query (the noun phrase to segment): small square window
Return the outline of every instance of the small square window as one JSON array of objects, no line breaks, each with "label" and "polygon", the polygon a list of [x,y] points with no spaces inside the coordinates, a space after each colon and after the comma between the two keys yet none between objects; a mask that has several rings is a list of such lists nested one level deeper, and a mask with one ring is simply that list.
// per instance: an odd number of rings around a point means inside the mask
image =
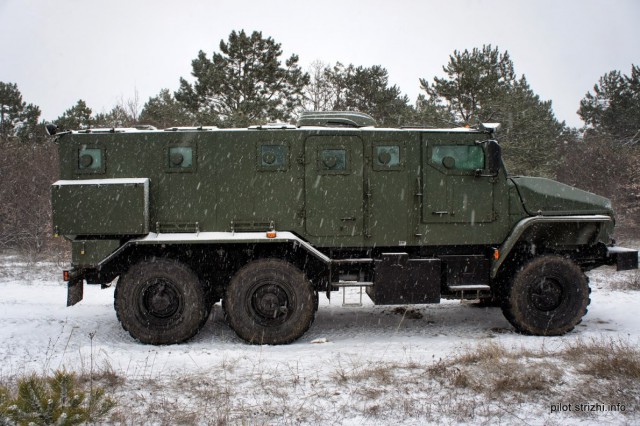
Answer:
[{"label": "small square window", "polygon": [[348,166],[347,161],[347,151],[344,149],[324,149],[320,151],[319,160],[320,171],[333,172],[343,172],[347,171]]},{"label": "small square window", "polygon": [[166,147],[165,154],[165,172],[193,172],[196,168],[197,161],[196,150],[194,146],[178,144],[171,144]]},{"label": "small square window", "polygon": [[193,166],[193,151],[192,147],[169,147],[169,168],[177,168],[181,169],[190,168]]},{"label": "small square window", "polygon": [[397,169],[401,164],[400,150],[400,146],[396,145],[380,145],[376,146],[375,145],[373,162],[375,167],[377,170],[392,169]]},{"label": "small square window", "polygon": [[105,169],[105,162],[103,149],[101,148],[83,146],[78,150],[77,167],[77,173],[104,173]]},{"label": "small square window", "polygon": [[284,144],[265,144],[259,146],[258,153],[258,165],[261,170],[286,170],[288,165],[288,146]]}]

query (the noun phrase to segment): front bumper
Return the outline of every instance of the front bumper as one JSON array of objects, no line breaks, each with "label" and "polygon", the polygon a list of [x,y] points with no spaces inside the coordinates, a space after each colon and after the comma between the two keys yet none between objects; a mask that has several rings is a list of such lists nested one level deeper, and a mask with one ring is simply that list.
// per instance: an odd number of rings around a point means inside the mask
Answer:
[{"label": "front bumper", "polygon": [[613,247],[608,247],[608,252],[607,254],[608,260],[607,264],[616,265],[618,271],[638,269],[638,251],[636,250],[620,247],[615,246]]}]

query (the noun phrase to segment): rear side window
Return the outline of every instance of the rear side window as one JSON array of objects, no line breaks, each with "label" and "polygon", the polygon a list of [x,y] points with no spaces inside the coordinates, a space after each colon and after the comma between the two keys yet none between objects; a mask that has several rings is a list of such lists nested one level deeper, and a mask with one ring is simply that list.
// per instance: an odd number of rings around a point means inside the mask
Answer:
[{"label": "rear side window", "polygon": [[402,170],[404,162],[404,142],[374,142],[373,147],[373,170],[380,171]]},{"label": "rear side window", "polygon": [[443,166],[448,169],[459,170],[479,170],[485,168],[485,161],[484,152],[481,146],[477,145],[439,145],[433,147],[431,159],[432,163],[438,166]]},{"label": "rear side window", "polygon": [[280,171],[287,170],[289,165],[289,148],[287,143],[270,142],[268,143],[259,144],[257,154],[257,164],[258,170],[265,171]]},{"label": "rear side window", "polygon": [[103,148],[83,145],[78,149],[77,164],[77,173],[105,173],[105,157]]},{"label": "rear side window", "polygon": [[196,170],[197,162],[197,153],[195,145],[188,144],[170,143],[165,150],[165,172],[192,172]]},{"label": "rear side window", "polygon": [[169,147],[169,168],[189,168],[193,166],[193,151],[191,147]]}]

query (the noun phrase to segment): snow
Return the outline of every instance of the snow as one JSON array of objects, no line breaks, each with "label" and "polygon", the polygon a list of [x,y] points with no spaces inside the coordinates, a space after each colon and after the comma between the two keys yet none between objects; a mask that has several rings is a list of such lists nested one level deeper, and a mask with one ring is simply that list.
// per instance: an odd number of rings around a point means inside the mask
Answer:
[{"label": "snow", "polygon": [[304,246],[306,250],[325,263],[329,263],[331,259],[307,242],[290,232],[286,231],[272,231],[268,233],[275,232],[275,235],[267,236],[268,232],[209,232],[187,233],[150,233],[144,237],[130,241],[131,244],[142,244],[149,243],[154,244],[166,242],[191,242],[195,243],[218,242],[238,243],[245,242],[257,242],[261,241],[280,242],[291,242]]},{"label": "snow", "polygon": [[[428,366],[486,342],[496,342],[508,348],[524,348],[554,350],[576,340],[611,338],[640,344],[640,292],[613,290],[610,284],[634,271],[616,273],[613,268],[601,268],[589,273],[593,290],[589,312],[573,332],[561,337],[524,336],[514,332],[499,309],[474,307],[454,301],[410,307],[420,315],[400,315],[394,306],[374,306],[365,295],[364,307],[342,307],[342,295],[334,292],[330,301],[322,294],[316,320],[308,332],[297,342],[282,346],[252,346],[241,341],[225,323],[220,304],[215,306],[206,325],[195,338],[185,344],[165,346],[151,346],[138,343],[121,328],[113,309],[113,287],[102,290],[99,286],[85,286],[84,300],[74,307],[65,307],[66,287],[59,277],[62,266],[54,263],[28,264],[17,256],[0,256],[0,372],[0,378],[32,372],[46,373],[59,369],[86,373],[93,364],[97,368],[108,368],[138,385],[129,387],[120,398],[124,401],[146,401],[152,404],[158,391],[163,402],[172,401],[180,407],[199,407],[197,400],[189,399],[176,383],[194,376],[200,377],[200,386],[231,385],[251,408],[270,403],[259,392],[281,392],[286,401],[300,405],[301,412],[308,414],[315,403],[314,415],[349,404],[357,390],[335,378],[362,365],[374,366],[383,363],[415,363]],[[549,413],[549,404],[532,402],[520,405],[528,411],[518,413],[519,423],[538,424],[586,424],[636,422],[640,420],[640,414],[627,414],[623,417],[594,418],[570,417]],[[338,418],[304,417],[275,421],[258,417],[249,423],[269,423],[328,422],[342,424],[378,424],[382,423],[421,424],[420,418],[397,416],[393,418],[366,418],[345,408]],[[347,302],[358,301],[358,289],[348,289]],[[444,421],[457,423],[455,415],[443,413]],[[381,394],[378,399],[382,403],[398,396]],[[150,380],[159,387],[154,391],[143,386]],[[267,388],[255,389],[257,379]],[[418,396],[430,390],[415,388]],[[512,418],[506,417],[501,422],[511,423]],[[597,403],[610,401],[574,401]]]},{"label": "snow", "polygon": [[73,180],[58,180],[51,185],[56,186],[81,185],[112,185],[116,184],[121,185],[132,185],[139,184],[148,186],[149,180],[148,178],[111,178],[107,179],[95,179]]}]

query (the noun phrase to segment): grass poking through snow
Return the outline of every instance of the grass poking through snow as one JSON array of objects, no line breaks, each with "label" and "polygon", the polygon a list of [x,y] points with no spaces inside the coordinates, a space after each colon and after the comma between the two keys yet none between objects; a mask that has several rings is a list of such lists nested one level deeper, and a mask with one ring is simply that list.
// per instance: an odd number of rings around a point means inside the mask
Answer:
[{"label": "grass poking through snow", "polygon": [[[299,363],[266,364],[245,358],[227,359],[217,368],[194,374],[125,379],[108,365],[73,377],[73,385],[79,390],[99,389],[115,407],[99,414],[101,419],[112,423],[133,424],[144,418],[148,424],[338,424],[355,421],[366,424],[398,422],[417,423],[498,422],[517,423],[540,422],[560,424],[572,419],[577,422],[588,418],[618,423],[633,423],[640,419],[640,351],[631,341],[601,339],[573,341],[556,350],[509,348],[492,342],[469,348],[458,354],[426,364],[410,360],[376,361],[358,357],[336,359],[333,373],[321,376],[317,370],[305,370]],[[595,413],[577,412],[551,413],[551,406],[560,402],[567,404],[622,404],[625,411]],[[4,410],[13,388],[31,377],[0,380]]]}]

